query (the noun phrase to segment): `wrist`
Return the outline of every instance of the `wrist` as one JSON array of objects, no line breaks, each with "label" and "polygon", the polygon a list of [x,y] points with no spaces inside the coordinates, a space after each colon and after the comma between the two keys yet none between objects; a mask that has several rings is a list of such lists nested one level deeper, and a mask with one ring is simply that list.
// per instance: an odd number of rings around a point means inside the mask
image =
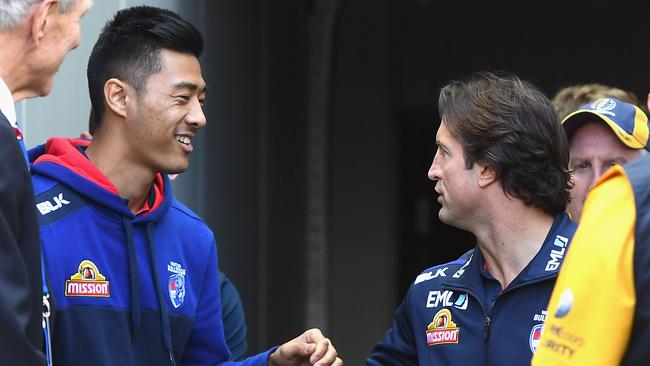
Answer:
[{"label": "wrist", "polygon": [[271,366],[279,366],[281,365],[279,361],[278,349],[275,349],[269,356],[268,361],[268,365]]}]

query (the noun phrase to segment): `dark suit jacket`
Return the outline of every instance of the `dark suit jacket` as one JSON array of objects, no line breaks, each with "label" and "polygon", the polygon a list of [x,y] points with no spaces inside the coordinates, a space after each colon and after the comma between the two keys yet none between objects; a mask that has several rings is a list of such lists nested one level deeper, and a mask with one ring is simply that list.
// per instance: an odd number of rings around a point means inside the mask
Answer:
[{"label": "dark suit jacket", "polygon": [[42,289],[40,258],[40,243],[32,183],[24,158],[13,129],[4,115],[0,112],[0,365],[45,365],[42,349],[43,335],[41,323]]}]

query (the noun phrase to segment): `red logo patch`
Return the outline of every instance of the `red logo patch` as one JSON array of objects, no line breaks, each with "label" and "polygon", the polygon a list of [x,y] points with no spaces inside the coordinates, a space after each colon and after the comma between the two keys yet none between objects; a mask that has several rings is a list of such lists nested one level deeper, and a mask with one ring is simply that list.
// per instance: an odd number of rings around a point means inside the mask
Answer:
[{"label": "red logo patch", "polygon": [[453,344],[458,343],[460,329],[452,320],[451,312],[447,309],[442,309],[437,312],[432,321],[428,326],[426,334],[427,344],[430,346],[438,344]]},{"label": "red logo patch", "polygon": [[110,284],[102,274],[99,271],[96,265],[91,260],[83,260],[78,267],[78,272],[71,276],[70,280],[66,280],[65,292],[65,296],[86,297],[110,297]]}]

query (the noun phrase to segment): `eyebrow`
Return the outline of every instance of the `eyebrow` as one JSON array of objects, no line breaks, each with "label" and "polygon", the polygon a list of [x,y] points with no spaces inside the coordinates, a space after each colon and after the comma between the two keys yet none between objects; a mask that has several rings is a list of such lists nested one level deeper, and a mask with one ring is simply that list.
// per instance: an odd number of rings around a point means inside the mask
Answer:
[{"label": "eyebrow", "polygon": [[179,89],[185,89],[189,90],[193,92],[197,91],[202,92],[206,92],[207,90],[207,85],[203,87],[203,88],[199,90],[199,86],[197,84],[189,82],[181,82],[174,84],[174,88]]}]

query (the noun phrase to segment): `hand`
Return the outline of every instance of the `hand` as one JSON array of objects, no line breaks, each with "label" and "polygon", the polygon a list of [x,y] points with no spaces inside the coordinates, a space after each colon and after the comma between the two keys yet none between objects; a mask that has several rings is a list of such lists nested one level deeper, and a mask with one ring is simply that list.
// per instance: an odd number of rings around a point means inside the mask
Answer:
[{"label": "hand", "polygon": [[320,366],[343,366],[342,360],[338,358],[336,350],[329,339],[325,338],[319,329],[311,329],[306,331],[298,337],[284,344],[271,354],[269,358],[269,366],[305,366],[309,365]]}]

